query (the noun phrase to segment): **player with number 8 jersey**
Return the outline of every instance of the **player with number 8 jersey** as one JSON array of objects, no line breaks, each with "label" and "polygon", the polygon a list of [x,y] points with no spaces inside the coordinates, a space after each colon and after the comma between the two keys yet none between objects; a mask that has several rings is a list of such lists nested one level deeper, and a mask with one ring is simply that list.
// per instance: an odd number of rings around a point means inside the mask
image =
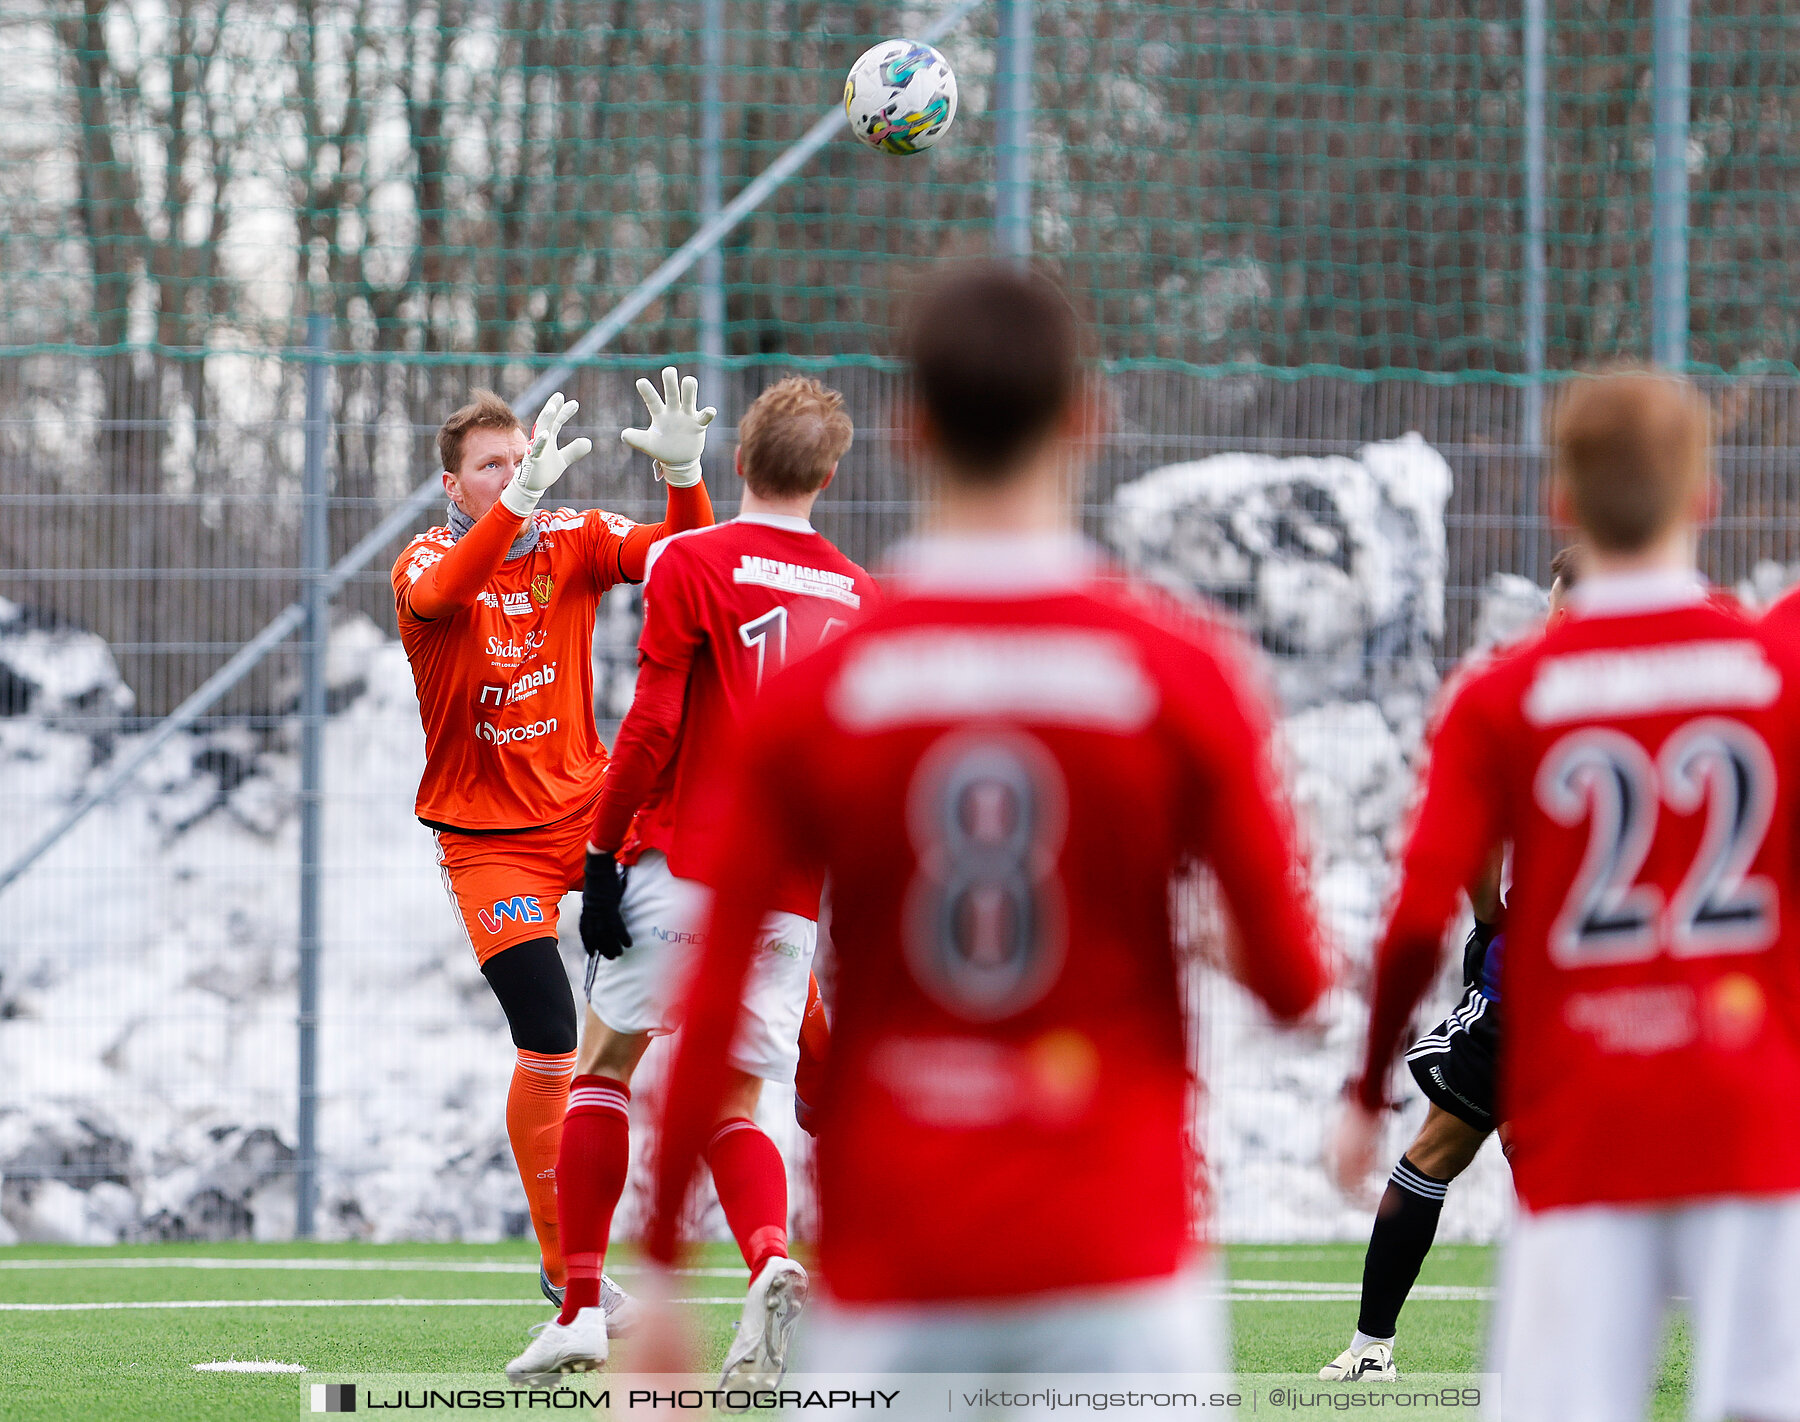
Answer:
[{"label": "player with number 8 jersey", "polygon": [[722,1093],[761,916],[788,865],[829,870],[838,969],[832,1044],[819,1111],[819,1266],[829,1296],[805,1338],[808,1366],[831,1372],[1210,1371],[1225,1359],[1216,1295],[1195,1271],[1194,1162],[1185,1128],[1191,1083],[1170,908],[1172,881],[1197,860],[1211,863],[1242,932],[1244,981],[1282,1018],[1305,1012],[1328,981],[1289,818],[1269,752],[1270,721],[1248,650],[1218,622],[1126,582],[1077,531],[1070,495],[1092,442],[1097,405],[1078,360],[1083,337],[1067,298],[1043,277],[1000,265],[951,269],[917,298],[907,335],[914,393],[900,421],[931,473],[925,529],[893,555],[884,608],[772,683],[746,720],[710,873],[718,894],[678,1040],[648,1248],[654,1260],[672,1261],[685,1191]]}]

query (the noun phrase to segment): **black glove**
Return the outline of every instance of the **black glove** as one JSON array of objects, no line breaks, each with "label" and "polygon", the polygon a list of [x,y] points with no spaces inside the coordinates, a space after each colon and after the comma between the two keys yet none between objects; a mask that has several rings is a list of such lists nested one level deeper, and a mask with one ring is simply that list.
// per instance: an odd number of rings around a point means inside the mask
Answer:
[{"label": "black glove", "polygon": [[633,942],[622,917],[621,902],[629,870],[619,867],[612,855],[590,851],[586,857],[583,899],[579,923],[581,940],[590,960],[590,970],[596,958],[617,959]]}]

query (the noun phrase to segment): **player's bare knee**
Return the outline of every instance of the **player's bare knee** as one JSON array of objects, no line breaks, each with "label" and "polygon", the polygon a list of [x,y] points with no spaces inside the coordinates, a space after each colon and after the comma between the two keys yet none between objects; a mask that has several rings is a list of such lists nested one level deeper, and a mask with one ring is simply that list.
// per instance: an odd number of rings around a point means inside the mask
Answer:
[{"label": "player's bare knee", "polygon": [[577,1060],[576,1071],[578,1075],[598,1075],[625,1083],[629,1082],[648,1045],[648,1033],[620,1033],[609,1027],[589,1007],[586,1013]]},{"label": "player's bare knee", "polygon": [[1418,1170],[1435,1179],[1448,1180],[1456,1178],[1470,1165],[1490,1133],[1472,1126],[1434,1104],[1430,1107],[1425,1121],[1406,1152],[1406,1157]]},{"label": "player's bare knee", "polygon": [[763,1082],[761,1078],[734,1070],[728,1087],[722,1100],[718,1116],[719,1120],[738,1118],[754,1120]]}]

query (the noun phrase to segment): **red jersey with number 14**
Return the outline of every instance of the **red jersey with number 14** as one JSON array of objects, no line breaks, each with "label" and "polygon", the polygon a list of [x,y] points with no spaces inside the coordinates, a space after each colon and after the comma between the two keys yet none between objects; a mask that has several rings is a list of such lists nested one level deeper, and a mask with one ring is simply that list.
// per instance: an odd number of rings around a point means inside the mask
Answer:
[{"label": "red jersey with number 14", "polygon": [[1411,1008],[1404,999],[1426,980],[1459,885],[1471,880],[1494,844],[1513,846],[1502,987],[1507,1022],[1500,1105],[1512,1132],[1511,1164],[1521,1199],[1533,1210],[1597,1203],[1651,1202],[1800,1191],[1800,895],[1796,894],[1800,776],[1800,650],[1709,599],[1696,576],[1667,573],[1586,579],[1572,594],[1570,619],[1467,678],[1450,698],[1430,748],[1425,791],[1404,861],[1403,880],[1378,972],[1370,1070],[1383,1075],[1389,1037]]},{"label": "red jersey with number 14", "polygon": [[[706,869],[720,816],[716,800],[728,773],[732,743],[764,681],[833,638],[873,609],[880,595],[871,576],[800,518],[748,514],[717,525],[676,535],[653,549],[646,579],[640,659],[688,676],[677,744],[642,805],[618,859],[631,864],[644,849],[660,849],[677,877],[698,879]],[[818,918],[823,879],[817,868],[783,865],[776,870],[771,910]],[[629,756],[629,718],[616,748],[621,757]]]}]

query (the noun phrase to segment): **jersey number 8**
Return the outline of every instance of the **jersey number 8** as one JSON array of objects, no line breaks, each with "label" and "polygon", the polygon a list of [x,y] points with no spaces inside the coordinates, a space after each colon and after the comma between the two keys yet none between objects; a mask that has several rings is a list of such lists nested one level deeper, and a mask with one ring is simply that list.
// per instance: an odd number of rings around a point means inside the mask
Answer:
[{"label": "jersey number 8", "polygon": [[993,1021],[1012,1016],[1039,1001],[1059,974],[1065,954],[1065,906],[1056,866],[1066,831],[1066,790],[1060,768],[1040,742],[1019,732],[954,732],[938,742],[921,760],[908,795],[909,832],[919,863],[906,898],[904,933],[908,963],[916,982],[936,1003],[968,1021]]}]

